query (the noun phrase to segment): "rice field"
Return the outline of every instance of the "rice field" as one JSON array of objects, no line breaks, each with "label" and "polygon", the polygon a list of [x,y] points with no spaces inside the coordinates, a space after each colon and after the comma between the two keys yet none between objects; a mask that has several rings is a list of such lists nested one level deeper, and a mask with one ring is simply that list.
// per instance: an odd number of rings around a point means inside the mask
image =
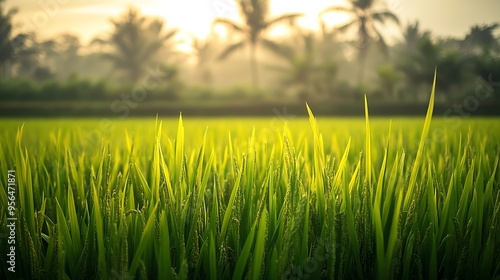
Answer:
[{"label": "rice field", "polygon": [[[103,121],[99,119],[2,119],[0,137],[0,218],[2,279],[500,279],[500,173],[498,169],[500,154],[500,123],[498,119],[465,119],[452,123],[432,114],[433,94],[428,114],[419,118],[370,118],[367,104],[366,119],[314,118],[314,108],[305,107],[311,118],[237,119],[194,119],[184,116],[174,119],[136,119]],[[15,273],[9,270],[9,228],[11,213],[15,219]],[[16,174],[14,190],[7,186],[12,174]],[[15,208],[9,208],[11,197],[15,202]]]}]

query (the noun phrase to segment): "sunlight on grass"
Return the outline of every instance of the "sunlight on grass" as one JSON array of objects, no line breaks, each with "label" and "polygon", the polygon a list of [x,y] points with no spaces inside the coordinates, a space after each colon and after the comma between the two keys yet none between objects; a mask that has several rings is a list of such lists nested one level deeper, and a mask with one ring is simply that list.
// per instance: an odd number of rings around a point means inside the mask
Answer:
[{"label": "sunlight on grass", "polygon": [[[307,104],[308,119],[292,119],[266,138],[260,133],[270,126],[268,119],[191,119],[179,116],[178,120],[140,120],[114,121],[115,129],[112,134],[95,130],[97,120],[26,120],[22,127],[17,120],[5,120],[0,137],[0,167],[4,170],[15,166],[18,179],[18,275],[26,279],[47,279],[54,276],[68,279],[86,279],[96,274],[103,279],[116,279],[116,275],[154,279],[220,279],[339,278],[393,279],[494,278],[499,276],[499,249],[500,203],[498,161],[500,154],[496,139],[500,133],[500,125],[493,119],[468,119],[460,129],[447,129],[442,120],[431,120],[434,97],[433,89],[425,119],[370,119],[368,102],[365,98],[365,119],[317,119]],[[0,203],[6,205],[10,194],[6,190],[6,172],[1,177]],[[438,142],[428,135],[439,129],[445,130],[446,141]],[[6,230],[6,206],[0,209],[0,229]],[[7,252],[6,242],[1,242],[0,251]]]}]

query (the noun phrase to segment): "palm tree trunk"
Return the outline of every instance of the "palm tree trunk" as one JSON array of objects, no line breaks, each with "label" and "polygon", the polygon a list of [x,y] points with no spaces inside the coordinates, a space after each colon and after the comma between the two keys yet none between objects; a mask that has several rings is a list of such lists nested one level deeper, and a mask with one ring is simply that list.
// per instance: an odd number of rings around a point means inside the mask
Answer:
[{"label": "palm tree trunk", "polygon": [[252,80],[252,86],[254,91],[256,92],[258,89],[258,73],[256,55],[256,43],[251,43],[250,46],[250,61]]},{"label": "palm tree trunk", "polygon": [[359,68],[360,87],[364,89],[365,70],[366,66],[366,60],[368,51],[369,43],[369,37],[368,32],[366,28],[366,22],[362,20],[360,30],[360,39],[361,41],[359,57],[360,61],[359,60],[360,66],[359,64],[360,70]]},{"label": "palm tree trunk", "polygon": [[134,66],[130,68],[130,74],[131,82],[135,83],[139,83],[138,82],[141,77],[140,71],[138,67],[136,66]]},{"label": "palm tree trunk", "polygon": [[360,55],[359,68],[359,72],[360,86],[363,87],[364,87],[365,74],[366,62],[366,49],[362,49]]},{"label": "palm tree trunk", "polygon": [[11,62],[9,61],[5,61],[2,65],[1,63],[0,72],[0,77],[3,78],[10,78],[12,73],[11,72]]}]

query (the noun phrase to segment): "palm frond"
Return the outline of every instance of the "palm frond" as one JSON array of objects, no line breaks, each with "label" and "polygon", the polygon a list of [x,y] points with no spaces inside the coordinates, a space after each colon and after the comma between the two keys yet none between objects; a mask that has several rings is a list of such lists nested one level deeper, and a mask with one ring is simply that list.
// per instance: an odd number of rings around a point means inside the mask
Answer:
[{"label": "palm frond", "polygon": [[247,30],[236,23],[228,19],[220,18],[216,18],[218,19],[215,19],[212,25],[213,26],[217,25],[221,25],[231,30],[232,31],[236,31],[241,33],[245,33],[246,31]]},{"label": "palm frond", "polygon": [[251,9],[249,4],[248,1],[244,0],[240,0],[237,2],[240,10],[240,14],[243,16],[248,15],[251,13]]},{"label": "palm frond", "polygon": [[378,37],[377,44],[380,49],[385,57],[388,58],[389,56],[389,50],[387,45],[382,35],[378,30],[374,28],[375,31]]},{"label": "palm frond", "polygon": [[157,40],[159,41],[152,41],[146,44],[140,49],[138,54],[137,55],[138,61],[148,61],[152,59],[152,54],[156,53],[164,46],[163,41]]},{"label": "palm frond", "polygon": [[325,14],[333,12],[342,12],[352,14],[356,13],[355,12],[355,11],[352,7],[338,6],[332,6],[325,9],[319,13],[319,17],[321,17]]},{"label": "palm frond", "polygon": [[164,41],[167,41],[176,36],[179,32],[179,30],[175,28],[170,30],[162,37],[163,42]]},{"label": "palm frond", "polygon": [[353,0],[355,1],[351,1],[354,7],[361,10],[370,10],[374,6],[374,2],[377,0]]},{"label": "palm frond", "polygon": [[287,22],[291,25],[293,25],[295,20],[299,17],[301,17],[304,15],[301,13],[291,13],[289,14],[285,14],[272,19],[268,21],[265,25],[266,28],[269,28],[276,24],[280,23]]},{"label": "palm frond", "polygon": [[399,18],[393,13],[389,11],[382,11],[380,12],[376,12],[371,14],[371,17],[377,21],[383,23],[384,23],[389,20],[390,21],[397,24],[399,27],[400,23]]},{"label": "palm frond", "polygon": [[118,67],[126,67],[127,65],[127,64],[120,56],[113,53],[102,53],[100,56],[104,59],[112,62]]},{"label": "palm frond", "polygon": [[15,43],[15,47],[18,48],[22,48],[26,46],[28,42],[30,36],[29,34],[21,33],[22,34],[18,34],[13,38],[12,42]]},{"label": "palm frond", "polygon": [[154,34],[160,34],[162,31],[164,27],[165,23],[164,21],[158,19],[154,19],[150,21],[147,27],[147,31],[148,31]]},{"label": "palm frond", "polygon": [[262,39],[261,42],[264,47],[272,52],[277,55],[288,60],[292,57],[293,57],[293,51],[290,47],[283,44],[280,44],[270,40],[266,39]]},{"label": "palm frond", "polygon": [[343,25],[339,26],[340,27],[335,28],[335,30],[342,33],[343,32],[345,32],[354,25],[358,23],[358,20],[356,19],[354,19],[348,22]]},{"label": "palm frond", "polygon": [[19,12],[19,9],[16,7],[12,7],[14,8],[11,8],[6,12],[5,17],[6,19],[10,19]]},{"label": "palm frond", "polygon": [[234,52],[240,49],[245,45],[245,41],[241,41],[237,43],[235,43],[227,47],[218,57],[219,60],[223,60],[224,59]]}]

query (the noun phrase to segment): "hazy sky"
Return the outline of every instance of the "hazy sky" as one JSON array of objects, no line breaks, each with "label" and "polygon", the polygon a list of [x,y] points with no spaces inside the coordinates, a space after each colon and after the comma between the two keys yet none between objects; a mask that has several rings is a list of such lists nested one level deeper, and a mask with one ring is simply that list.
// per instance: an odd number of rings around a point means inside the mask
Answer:
[{"label": "hazy sky", "polygon": [[[205,36],[210,30],[210,24],[215,17],[222,16],[237,19],[237,12],[230,0],[99,0],[6,0],[7,7],[19,7],[19,13],[16,17],[18,25],[36,31],[44,37],[64,32],[79,34],[86,41],[99,34],[103,34],[110,30],[109,18],[121,14],[131,4],[141,9],[143,14],[156,15],[165,18],[168,26],[180,27],[184,31],[200,36]],[[489,23],[500,21],[500,0],[386,0],[387,4],[400,18],[403,23],[419,19],[422,28],[431,30],[433,34],[442,36],[449,35],[461,37],[465,34],[471,25]],[[287,12],[304,12],[307,16],[301,20],[300,24],[312,28],[317,26],[317,14],[326,7],[337,4],[342,4],[344,0],[271,0],[271,14],[275,15]],[[346,20],[342,16],[338,16],[331,21],[339,21]]]}]

